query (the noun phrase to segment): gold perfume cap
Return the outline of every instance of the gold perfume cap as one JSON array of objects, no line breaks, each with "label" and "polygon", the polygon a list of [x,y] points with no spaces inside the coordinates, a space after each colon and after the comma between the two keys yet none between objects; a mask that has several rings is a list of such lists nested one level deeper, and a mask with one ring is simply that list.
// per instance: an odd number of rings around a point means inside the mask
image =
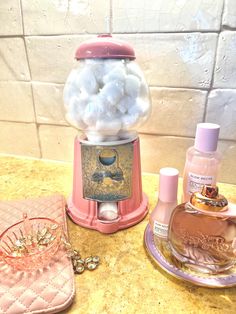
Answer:
[{"label": "gold perfume cap", "polygon": [[218,211],[225,211],[227,208],[228,202],[226,198],[222,195],[219,194],[217,186],[209,185],[204,185],[201,192],[202,193],[198,192],[193,193],[190,199],[190,203],[196,208],[200,209],[201,210],[217,212]]}]

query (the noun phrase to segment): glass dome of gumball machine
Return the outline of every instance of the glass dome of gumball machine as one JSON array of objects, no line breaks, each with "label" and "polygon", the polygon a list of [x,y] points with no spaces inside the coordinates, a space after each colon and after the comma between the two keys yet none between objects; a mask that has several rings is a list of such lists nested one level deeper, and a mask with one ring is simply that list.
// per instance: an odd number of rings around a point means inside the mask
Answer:
[{"label": "glass dome of gumball machine", "polygon": [[84,136],[75,138],[74,147],[74,174],[72,195],[68,202],[68,213],[74,222],[85,227],[98,230],[104,233],[112,233],[136,224],[144,218],[147,213],[147,197],[142,191],[139,138],[136,129],[149,117],[150,108],[149,90],[142,72],[135,60],[135,54],[133,49],[128,43],[115,39],[110,35],[100,35],[95,39],[82,43],[76,51],[77,67],[71,71],[64,88],[64,100],[67,121],[74,127],[83,131]]}]

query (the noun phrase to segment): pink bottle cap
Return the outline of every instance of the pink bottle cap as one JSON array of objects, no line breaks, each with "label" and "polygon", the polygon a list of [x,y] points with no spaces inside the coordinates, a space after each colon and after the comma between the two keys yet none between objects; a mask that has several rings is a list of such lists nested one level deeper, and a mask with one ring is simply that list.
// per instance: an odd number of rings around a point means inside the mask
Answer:
[{"label": "pink bottle cap", "polygon": [[167,167],[165,168],[161,168],[160,170],[159,189],[159,199],[164,202],[173,202],[177,200],[178,182],[178,178],[179,172],[178,170],[174,168]]},{"label": "pink bottle cap", "polygon": [[208,123],[198,123],[197,126],[195,141],[194,147],[198,150],[202,152],[212,152],[216,151],[217,147],[218,139],[219,135],[220,127],[218,124]]}]

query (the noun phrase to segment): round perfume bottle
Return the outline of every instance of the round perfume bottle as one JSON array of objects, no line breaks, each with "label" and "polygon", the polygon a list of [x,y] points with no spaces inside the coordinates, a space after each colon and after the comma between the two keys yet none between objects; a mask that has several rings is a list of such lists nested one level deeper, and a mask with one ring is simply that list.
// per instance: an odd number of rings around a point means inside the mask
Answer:
[{"label": "round perfume bottle", "polygon": [[176,258],[187,266],[201,272],[214,274],[227,270],[236,264],[236,208],[233,204],[229,204],[224,196],[218,194],[218,187],[204,184],[201,193],[197,192],[193,193],[191,197],[190,202],[181,204],[176,207],[172,214],[169,227],[168,238],[171,250],[173,254]]}]

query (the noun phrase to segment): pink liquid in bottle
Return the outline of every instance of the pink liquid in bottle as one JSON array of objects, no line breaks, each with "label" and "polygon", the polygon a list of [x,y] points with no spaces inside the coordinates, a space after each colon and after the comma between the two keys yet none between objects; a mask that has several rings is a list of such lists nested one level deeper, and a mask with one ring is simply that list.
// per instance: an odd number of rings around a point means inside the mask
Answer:
[{"label": "pink liquid in bottle", "polygon": [[183,177],[183,202],[188,202],[192,193],[201,191],[203,184],[211,184],[215,185],[217,182],[217,177],[221,160],[221,156],[219,152],[216,151],[220,127],[219,125],[210,123],[198,123],[197,128],[194,146],[188,149],[186,155],[186,160]]}]

